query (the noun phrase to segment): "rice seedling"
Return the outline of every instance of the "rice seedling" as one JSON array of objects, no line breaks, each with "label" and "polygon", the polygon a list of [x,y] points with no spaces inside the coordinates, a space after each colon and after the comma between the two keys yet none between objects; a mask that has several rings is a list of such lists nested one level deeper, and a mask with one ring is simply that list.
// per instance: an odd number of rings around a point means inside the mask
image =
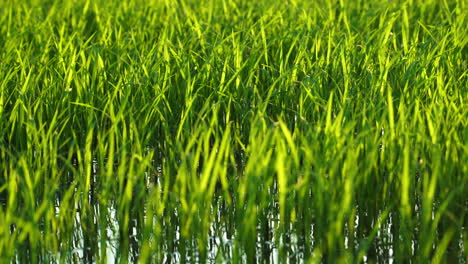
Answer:
[{"label": "rice seedling", "polygon": [[8,263],[130,262],[153,263],[231,262],[260,263],[385,263],[389,262],[448,263],[468,262],[468,142],[468,60],[467,3],[463,0],[398,0],[392,1],[358,0],[271,1],[181,0],[128,0],[116,1],[2,0],[0,10],[0,261]]}]

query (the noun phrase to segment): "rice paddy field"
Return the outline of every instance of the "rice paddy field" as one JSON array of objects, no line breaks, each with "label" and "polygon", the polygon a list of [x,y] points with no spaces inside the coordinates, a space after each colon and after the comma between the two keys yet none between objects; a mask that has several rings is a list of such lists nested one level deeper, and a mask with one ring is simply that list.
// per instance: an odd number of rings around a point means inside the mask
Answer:
[{"label": "rice paddy field", "polygon": [[467,0],[158,0],[69,0],[0,0],[0,263],[435,263],[468,263],[468,4]]}]

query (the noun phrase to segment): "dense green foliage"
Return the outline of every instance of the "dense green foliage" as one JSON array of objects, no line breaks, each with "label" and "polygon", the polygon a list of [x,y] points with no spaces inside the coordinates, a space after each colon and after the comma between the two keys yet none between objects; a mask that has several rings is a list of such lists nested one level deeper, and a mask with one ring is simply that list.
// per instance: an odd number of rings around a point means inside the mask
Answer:
[{"label": "dense green foliage", "polygon": [[310,0],[201,0],[125,0],[117,1],[95,0],[0,0],[0,262],[106,262],[112,260],[150,262],[260,261],[369,262],[467,262],[468,250],[468,88],[468,3],[464,0]]}]

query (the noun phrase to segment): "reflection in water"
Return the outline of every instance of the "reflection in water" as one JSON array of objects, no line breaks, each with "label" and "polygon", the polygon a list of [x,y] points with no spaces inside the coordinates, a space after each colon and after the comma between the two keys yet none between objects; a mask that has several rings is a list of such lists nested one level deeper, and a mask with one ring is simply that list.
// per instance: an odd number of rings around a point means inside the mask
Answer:
[{"label": "reflection in water", "polygon": [[[73,240],[70,255],[67,259],[77,263],[120,263],[122,259],[127,259],[131,263],[137,262],[141,252],[143,227],[141,222],[136,219],[130,219],[128,229],[128,240],[123,239],[119,217],[115,203],[110,203],[106,209],[101,208],[97,202],[93,207],[94,218],[84,217],[81,213],[83,206],[77,204],[77,213],[75,217]],[[210,224],[208,237],[206,243],[207,249],[206,255],[198,247],[199,242],[196,237],[183,238],[181,233],[180,218],[176,210],[169,216],[171,225],[162,226],[168,238],[172,236],[173,240],[158,240],[164,244],[156,246],[161,248],[163,252],[159,259],[164,263],[197,262],[228,263],[236,254],[241,254],[238,258],[248,263],[248,250],[239,253],[237,232],[230,222],[229,212],[225,204],[220,202],[213,205],[211,209],[214,215]],[[314,245],[314,225],[310,226],[310,235],[298,232],[297,221],[292,223],[286,228],[280,225],[278,216],[273,213],[278,211],[274,209],[265,213],[266,217],[258,222],[256,232],[255,247],[251,250],[255,251],[255,261],[259,263],[281,263],[285,261],[291,263],[305,263],[305,256],[311,256],[311,252],[304,251]],[[345,226],[344,249],[352,254],[358,252],[364,246],[369,246],[362,258],[363,263],[394,263],[396,247],[398,246],[398,229],[395,229],[395,213],[390,212],[376,231],[372,229],[384,212],[373,214],[360,208],[355,216],[354,227]],[[457,244],[460,249],[454,252],[457,260],[463,263],[463,240],[461,236]],[[411,240],[411,258],[417,257],[417,240]],[[104,213],[106,226],[100,228],[99,223],[102,217]],[[368,245],[364,245],[369,237],[373,236],[374,231],[375,238]],[[312,241],[311,245],[304,244],[306,240]],[[288,231],[280,233],[282,228]],[[417,229],[413,234],[417,236]],[[58,261],[61,256],[56,256]]]},{"label": "reflection in water", "polygon": [[[249,217],[249,212],[243,211],[244,207],[228,205],[222,195],[215,197],[208,211],[209,224],[196,217],[203,213],[194,214],[189,217],[180,211],[181,205],[177,199],[168,204],[163,212],[155,212],[153,199],[158,196],[144,195],[127,203],[102,199],[98,196],[96,180],[93,176],[93,182],[88,194],[81,193],[76,187],[72,196],[85,197],[66,213],[74,213],[73,223],[61,233],[56,233],[59,253],[44,252],[39,256],[33,256],[30,249],[32,244],[28,241],[17,251],[16,262],[29,262],[33,259],[38,259],[42,262],[92,263],[120,263],[124,260],[130,263],[138,262],[142,257],[150,262],[177,263],[208,262],[213,263],[230,263],[232,259],[250,263],[306,263],[309,258],[322,259],[325,264],[329,253],[352,260],[359,259],[364,263],[399,263],[417,260],[422,249],[418,242],[426,236],[417,223],[411,226],[401,220],[397,209],[382,211],[377,208],[377,202],[370,200],[364,204],[356,206],[348,221],[344,223],[342,237],[337,239],[341,247],[330,253],[320,251],[320,245],[324,243],[315,239],[320,235],[324,237],[323,230],[319,230],[316,219],[311,215],[297,213],[284,224],[280,222],[278,203],[273,200],[255,212],[254,229],[239,225],[245,222],[237,220]],[[444,253],[447,260],[466,264],[464,244],[466,240],[466,227],[462,226],[460,232],[456,233],[457,237]],[[444,222],[440,223],[429,252],[435,252],[438,246],[444,239]],[[415,219],[422,217],[422,202],[418,198],[413,211]],[[57,217],[61,215],[63,196],[56,198],[55,213]],[[147,181],[148,192],[163,192]],[[434,203],[430,219],[434,222],[437,205]],[[6,207],[7,201],[0,196],[0,205]],[[12,224],[11,234],[15,233],[15,228]],[[208,224],[205,230],[203,224]]]}]

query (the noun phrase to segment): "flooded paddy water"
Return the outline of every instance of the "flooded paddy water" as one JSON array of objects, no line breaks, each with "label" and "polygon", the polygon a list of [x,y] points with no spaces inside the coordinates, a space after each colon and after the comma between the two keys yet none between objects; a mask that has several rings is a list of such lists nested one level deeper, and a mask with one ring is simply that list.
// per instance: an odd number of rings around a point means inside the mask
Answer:
[{"label": "flooded paddy water", "polygon": [[[311,204],[304,204],[305,210],[292,201],[288,204],[289,217],[282,222],[278,200],[278,187],[275,181],[267,192],[270,198],[257,205],[241,205],[215,192],[211,203],[207,207],[187,211],[175,193],[165,194],[158,179],[146,177],[146,194],[139,202],[131,201],[129,206],[124,208],[115,200],[101,200],[95,173],[89,193],[83,193],[76,187],[69,195],[76,197],[86,197],[80,202],[74,203],[74,209],[63,207],[62,202],[65,198],[58,195],[54,203],[55,216],[60,217],[67,213],[68,231],[52,233],[55,250],[34,250],[46,247],[51,241],[25,241],[19,245],[12,263],[32,262],[45,263],[134,263],[144,261],[155,263],[293,263],[326,263],[330,259],[341,261],[358,261],[364,263],[384,263],[419,262],[423,250],[427,250],[447,263],[466,263],[466,226],[454,226],[450,221],[457,217],[457,212],[448,212],[448,220],[439,224],[431,235],[431,244],[420,244],[427,234],[422,233],[420,222],[422,205],[419,197],[412,211],[414,224],[409,225],[401,222],[400,212],[392,205],[382,209],[372,200],[362,204],[357,204],[340,227],[335,222],[318,220],[314,214],[312,189],[307,189]],[[154,208],[158,202],[153,199],[170,196],[162,208]],[[443,252],[439,252],[438,245],[447,242],[447,228],[450,233],[450,240]],[[435,212],[440,205],[434,202],[430,221],[435,221]],[[51,231],[39,221],[38,231],[42,233]],[[20,232],[13,223],[10,228],[10,235]],[[337,246],[334,250],[323,245],[323,240]],[[336,228],[340,229],[339,235],[329,234]],[[93,161],[93,173],[97,172],[97,162]],[[2,198],[0,204],[5,207],[8,199]]]}]

